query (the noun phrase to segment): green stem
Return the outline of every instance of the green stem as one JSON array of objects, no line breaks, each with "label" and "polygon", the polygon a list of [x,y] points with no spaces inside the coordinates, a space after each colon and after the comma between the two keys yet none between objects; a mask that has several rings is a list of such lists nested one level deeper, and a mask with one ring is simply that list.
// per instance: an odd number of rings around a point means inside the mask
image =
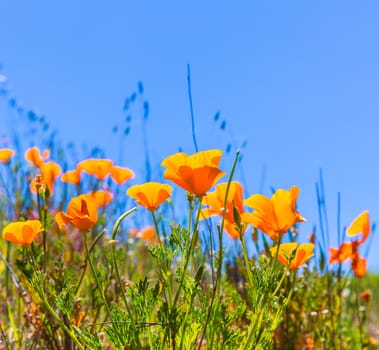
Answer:
[{"label": "green stem", "polygon": [[[168,290],[168,298],[170,308],[172,305],[172,298],[171,277],[171,272],[170,270],[171,262],[167,254],[163,254],[163,258],[162,256],[163,261],[161,262],[163,265],[163,271],[161,271],[161,275],[167,286]],[[166,246],[165,242],[162,242],[159,232],[158,222],[156,218],[155,211],[151,209],[150,213],[151,212],[154,224],[155,230],[157,234],[159,242],[161,248],[164,249]]]},{"label": "green stem", "polygon": [[37,291],[40,298],[42,302],[46,308],[50,313],[57,321],[64,331],[74,342],[80,350],[86,350],[79,341],[76,336],[74,332],[63,322],[61,318],[52,307],[46,297],[43,287],[45,283],[44,284],[45,277],[44,279],[45,274],[43,271],[42,275],[35,260],[33,250],[32,248],[33,242],[29,249],[27,249],[27,253],[29,256],[31,261],[34,268],[34,272],[39,280],[34,283],[34,286]]},{"label": "green stem", "polygon": [[[116,255],[116,250],[115,245],[112,245],[112,249],[113,261],[115,269],[117,281],[120,287],[122,298],[123,300],[134,331],[134,334],[138,334],[136,324],[137,320],[135,319],[134,318],[128,303],[127,298],[121,278],[120,273],[118,267]],[[119,227],[122,221],[137,210],[136,206],[120,216],[116,221],[113,227],[112,232],[112,239],[115,240],[117,233]],[[138,338],[137,336],[137,344],[139,343]]]},{"label": "green stem", "polygon": [[201,211],[202,196],[201,198],[198,198],[199,203],[198,204],[198,210],[192,236],[188,253],[186,256],[184,265],[180,281],[179,286],[174,299],[173,305],[175,306],[178,300],[183,285],[185,274],[187,270],[190,258],[192,257],[194,250],[198,237],[198,225],[200,217]]},{"label": "green stem", "polygon": [[[87,269],[87,253],[86,256],[84,260],[84,265],[83,270],[76,288],[74,293],[75,295],[78,293],[83,280]],[[91,245],[89,248],[89,252],[91,253],[94,248],[96,244],[105,233],[105,230],[103,230],[96,236]]]},{"label": "green stem", "polygon": [[[105,296],[103,289],[97,275],[91,256],[88,248],[87,239],[87,232],[85,232],[84,234],[83,232],[84,240],[84,244],[88,261],[90,266],[91,271],[100,294],[103,301],[109,317],[111,318],[111,322],[113,319],[111,315],[111,310],[108,301]],[[122,338],[118,331],[117,327],[114,327],[115,331],[116,331],[119,338],[121,340]]]}]

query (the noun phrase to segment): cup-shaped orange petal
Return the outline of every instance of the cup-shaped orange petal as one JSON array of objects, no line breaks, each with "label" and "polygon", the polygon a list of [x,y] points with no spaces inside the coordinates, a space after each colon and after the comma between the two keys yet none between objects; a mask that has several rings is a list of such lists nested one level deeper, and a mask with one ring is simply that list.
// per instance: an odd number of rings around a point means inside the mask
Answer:
[{"label": "cup-shaped orange petal", "polygon": [[79,195],[79,196],[72,198],[68,205],[67,213],[63,212],[58,212],[55,217],[55,220],[60,228],[66,224],[70,224],[77,228],[81,231],[87,231],[95,225],[98,217],[98,213],[97,206],[94,199],[92,199],[87,195]]},{"label": "cup-shaped orange petal", "polygon": [[41,153],[38,147],[32,147],[28,149],[27,149],[25,153],[25,159],[36,167],[39,168],[45,161],[50,155],[50,151],[48,150],[44,150],[42,154]]},{"label": "cup-shaped orange petal", "polygon": [[8,163],[11,157],[14,156],[15,152],[14,150],[7,148],[2,148],[4,149],[0,149],[0,162],[3,163]]},{"label": "cup-shaped orange petal", "polygon": [[110,174],[113,181],[120,185],[131,179],[135,177],[135,175],[133,171],[128,168],[119,166],[112,166],[112,168],[110,170]]},{"label": "cup-shaped orange petal", "polygon": [[93,199],[98,207],[103,207],[107,205],[111,202],[113,198],[113,194],[109,191],[103,190],[96,190],[98,191],[91,192],[87,194],[89,197]]},{"label": "cup-shaped orange petal", "polygon": [[201,151],[189,156],[184,153],[177,153],[166,158],[162,161],[161,165],[167,168],[164,174],[165,178],[172,181],[185,190],[197,196],[204,196],[209,190],[225,173],[221,171],[218,167],[221,158],[222,152],[221,150],[210,150],[208,151]]},{"label": "cup-shaped orange petal", "polygon": [[280,235],[288,231],[294,224],[305,220],[300,213],[296,211],[296,202],[299,190],[295,185],[289,190],[278,189],[270,199],[262,195],[258,194],[253,195],[244,201],[244,204],[254,209],[254,212],[243,215],[243,220],[254,225],[257,228],[269,235],[273,239],[278,239]]},{"label": "cup-shaped orange petal", "polygon": [[243,204],[243,189],[239,182],[234,181],[230,183],[227,199],[226,195],[228,184],[224,183],[218,184],[213,192],[209,192],[204,196],[203,203],[206,207],[202,211],[202,215],[201,219],[205,219],[211,216],[217,215],[222,217],[224,214],[225,218],[224,225],[225,230],[232,238],[237,239],[239,238],[239,234],[235,226],[235,221],[233,207],[234,206],[241,215],[244,211]]},{"label": "cup-shaped orange petal", "polygon": [[143,184],[131,186],[127,191],[127,194],[131,197],[135,199],[138,204],[144,207],[149,210],[154,210],[161,204],[171,196],[172,190],[171,186],[167,184],[164,184],[156,182],[148,182]]},{"label": "cup-shaped orange petal", "polygon": [[61,169],[59,165],[55,162],[54,161],[50,161],[46,163],[44,163],[40,166],[41,174],[43,179],[46,183],[48,187],[51,194],[54,192],[54,183],[56,179],[61,173]]},{"label": "cup-shaped orange petal", "polygon": [[77,169],[73,169],[75,170],[69,170],[62,174],[61,179],[62,182],[70,183],[72,184],[79,185],[81,180],[81,170]]},{"label": "cup-shaped orange petal", "polygon": [[110,174],[110,171],[113,165],[113,164],[112,160],[108,159],[99,159],[91,158],[83,161],[78,164],[77,167],[78,170],[83,170],[89,174],[92,175],[96,176],[99,180],[102,180]]},{"label": "cup-shaped orange petal", "polygon": [[362,233],[362,238],[358,241],[359,245],[363,243],[366,240],[370,233],[371,228],[370,227],[369,211],[364,211],[356,217],[351,224],[347,229],[346,232],[348,236],[354,236],[359,234]]},{"label": "cup-shaped orange petal", "polygon": [[43,230],[40,220],[28,220],[23,222],[16,222],[8,224],[3,230],[3,237],[4,239],[15,243],[23,246],[30,245],[34,241],[36,237]]},{"label": "cup-shaped orange petal", "polygon": [[277,258],[282,264],[287,266],[291,269],[297,269],[308,261],[314,254],[313,252],[314,248],[314,244],[310,243],[300,244],[296,242],[292,242],[288,243],[284,243],[280,244],[278,253],[277,254],[278,247],[276,246],[270,248],[270,252],[273,258],[278,254]]}]

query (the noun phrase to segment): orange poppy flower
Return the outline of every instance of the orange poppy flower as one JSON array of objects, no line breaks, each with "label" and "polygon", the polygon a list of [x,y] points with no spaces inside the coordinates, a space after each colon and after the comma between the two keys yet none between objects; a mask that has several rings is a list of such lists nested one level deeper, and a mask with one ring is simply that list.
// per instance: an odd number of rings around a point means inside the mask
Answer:
[{"label": "orange poppy flower", "polygon": [[330,248],[329,251],[330,256],[329,261],[329,265],[336,262],[341,263],[350,258],[352,269],[356,277],[362,277],[366,274],[367,268],[367,262],[365,258],[360,257],[359,252],[359,246],[365,242],[370,233],[370,226],[369,215],[368,211],[364,211],[356,217],[346,231],[348,236],[354,236],[362,232],[362,238],[359,240],[357,239],[350,242],[343,242],[339,248]]},{"label": "orange poppy flower", "polygon": [[243,204],[243,189],[239,182],[232,181],[230,185],[228,193],[228,197],[226,201],[226,206],[224,210],[225,196],[226,198],[227,183],[222,183],[216,186],[215,191],[207,193],[204,199],[204,204],[209,207],[202,209],[202,218],[205,219],[212,216],[217,215],[221,216],[225,215],[224,227],[226,231],[232,238],[237,239],[239,238],[239,233],[235,227],[235,221],[233,211],[233,203],[236,208],[241,215],[244,211]]},{"label": "orange poppy flower", "polygon": [[41,156],[41,153],[38,147],[30,147],[25,153],[25,159],[36,167],[39,168],[45,161],[50,155],[50,151],[48,150],[44,150]]},{"label": "orange poppy flower", "polygon": [[361,299],[367,304],[368,304],[371,298],[372,294],[371,290],[367,289],[367,290],[362,291],[360,294]]},{"label": "orange poppy flower", "polygon": [[363,243],[366,240],[370,233],[370,226],[369,213],[368,211],[364,211],[355,218],[351,224],[347,229],[346,232],[348,236],[354,236],[360,233],[363,233],[362,237],[358,242],[359,245]]},{"label": "orange poppy flower", "polygon": [[81,170],[79,169],[73,169],[75,170],[66,171],[66,172],[62,174],[61,179],[62,182],[70,183],[72,184],[79,185],[81,180]]},{"label": "orange poppy flower", "polygon": [[113,180],[118,184],[120,185],[124,183],[130,179],[134,178],[135,176],[134,172],[128,168],[124,167],[116,166],[112,166],[112,168],[110,170],[110,175]]},{"label": "orange poppy flower", "polygon": [[3,230],[3,238],[9,241],[23,246],[30,245],[35,239],[38,234],[43,231],[43,229],[40,220],[28,220],[23,222],[16,222],[8,224]]},{"label": "orange poppy flower", "polygon": [[358,250],[352,261],[352,269],[356,277],[364,277],[367,271],[367,260],[359,255]]},{"label": "orange poppy flower", "polygon": [[113,194],[111,192],[104,190],[96,190],[98,191],[91,192],[87,194],[89,197],[93,199],[98,207],[103,207],[107,205],[111,202],[113,198]]},{"label": "orange poppy flower", "polygon": [[73,226],[77,228],[81,231],[87,231],[94,226],[97,220],[98,216],[98,212],[96,204],[94,199],[92,199],[87,195],[79,195],[79,196],[72,198],[68,205],[67,213],[63,212],[58,212],[55,216],[55,220],[60,228],[67,224],[71,224]]},{"label": "orange poppy flower", "polygon": [[143,184],[131,186],[127,191],[127,194],[131,197],[135,199],[138,204],[144,207],[149,210],[154,210],[161,204],[171,196],[172,190],[171,186],[167,184],[164,184],[156,182],[148,182]]},{"label": "orange poppy flower", "polygon": [[166,158],[162,161],[161,165],[167,168],[164,173],[164,178],[172,181],[185,190],[199,197],[203,196],[220,178],[227,173],[221,171],[218,166],[221,158],[222,152],[221,150],[209,150],[198,152],[192,155],[188,155],[184,153],[177,153]]},{"label": "orange poppy flower", "polygon": [[14,156],[15,152],[14,150],[7,148],[3,148],[5,149],[0,149],[0,162],[4,163],[8,163],[11,157]]},{"label": "orange poppy flower", "polygon": [[140,229],[136,229],[129,231],[129,235],[132,237],[141,239],[142,240],[147,243],[156,243],[158,242],[158,238],[156,234],[155,228],[152,226],[148,226],[144,228],[139,230]]},{"label": "orange poppy flower", "polygon": [[279,189],[272,195],[271,200],[268,198],[260,194],[253,195],[244,201],[244,204],[254,209],[254,213],[245,213],[241,215],[244,222],[253,224],[256,228],[269,235],[273,240],[277,240],[281,234],[283,234],[289,230],[295,223],[306,221],[304,217],[295,209],[299,190],[297,186],[292,186],[289,190]]},{"label": "orange poppy flower", "polygon": [[92,175],[96,176],[99,180],[103,180],[104,178],[108,176],[113,165],[113,164],[112,160],[108,159],[97,159],[91,158],[83,161],[78,164],[77,167],[78,170],[83,170],[89,174]]},{"label": "orange poppy flower", "polygon": [[[300,244],[295,242],[289,243],[284,243],[279,246],[279,250],[277,258],[279,262],[287,266],[291,269],[297,269],[308,261],[314,255],[313,251],[315,245],[311,243]],[[277,246],[275,246],[270,248],[270,252],[273,258],[276,256]]]},{"label": "orange poppy flower", "polygon": [[61,173],[61,169],[59,165],[53,161],[49,161],[51,162],[44,163],[40,166],[41,174],[36,176],[30,183],[30,188],[32,192],[36,193],[38,187],[40,192],[40,193],[44,192],[47,185],[49,189],[50,194],[53,194],[54,190],[54,183],[56,179]]}]

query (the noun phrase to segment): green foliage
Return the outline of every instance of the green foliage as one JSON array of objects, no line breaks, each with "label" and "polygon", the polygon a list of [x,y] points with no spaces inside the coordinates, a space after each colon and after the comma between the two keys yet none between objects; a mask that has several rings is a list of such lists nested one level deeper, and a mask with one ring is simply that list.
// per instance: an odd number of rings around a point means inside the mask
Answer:
[{"label": "green foliage", "polygon": [[[291,269],[290,265],[279,263],[270,253],[271,245],[280,245],[285,232],[280,232],[279,242],[256,229],[248,231],[235,202],[229,203],[233,213],[233,227],[237,233],[233,249],[226,250],[222,229],[226,221],[228,193],[221,199],[222,207],[218,208],[219,224],[203,219],[203,195],[188,194],[184,199],[188,213],[176,213],[176,204],[180,199],[176,198],[156,209],[135,211],[127,201],[125,189],[105,179],[97,179],[83,173],[84,180],[74,186],[56,181],[54,190],[32,195],[25,180],[40,172],[40,168],[25,164],[21,158],[5,164],[6,170],[0,168],[0,213],[2,229],[8,223],[39,218],[43,229],[34,243],[19,247],[0,239],[0,298],[5,301],[0,306],[0,348],[11,349],[23,348],[72,349],[131,349],[172,350],[295,349],[376,349],[377,328],[379,311],[379,277],[372,273],[360,279],[340,264],[333,270],[328,264],[328,253],[324,244],[316,241],[318,260]],[[105,189],[113,192],[113,202],[98,210],[99,215],[93,227],[85,233],[73,225],[57,227],[55,213],[65,209],[70,198],[85,193],[90,193],[99,189]],[[63,148],[55,145],[57,151],[51,153],[63,164],[67,164],[66,154]],[[147,223],[154,225],[154,237],[146,238],[140,235]],[[284,254],[285,260],[290,262],[296,258],[297,248]],[[146,178],[153,176],[148,153],[145,162],[148,166]],[[238,158],[237,154],[227,185],[229,190]],[[371,299],[366,301],[360,294],[371,289]],[[292,226],[288,236],[294,242],[301,233],[295,235]],[[100,150],[93,150],[91,157],[103,155]]]}]

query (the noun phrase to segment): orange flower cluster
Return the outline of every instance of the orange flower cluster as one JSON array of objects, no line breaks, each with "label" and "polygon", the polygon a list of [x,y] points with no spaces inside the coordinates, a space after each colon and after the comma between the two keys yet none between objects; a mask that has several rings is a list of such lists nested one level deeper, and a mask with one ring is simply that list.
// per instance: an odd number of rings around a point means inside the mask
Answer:
[{"label": "orange flower cluster", "polygon": [[[222,183],[216,186],[215,191],[207,193],[204,199],[204,203],[207,207],[202,210],[202,219],[205,219],[215,215],[224,216],[224,226],[225,230],[232,238],[237,239],[239,238],[239,233],[237,229],[234,214],[233,207],[237,209],[238,213],[241,214],[244,212],[243,203],[243,188],[239,182],[231,182],[230,184],[227,199],[226,197],[227,183]],[[226,206],[225,203],[225,197],[226,199]]]},{"label": "orange flower cluster", "polygon": [[135,176],[134,172],[128,168],[114,165],[112,160],[108,159],[98,158],[89,158],[78,163],[76,169],[65,172],[62,176],[62,181],[65,182],[78,185],[81,180],[81,172],[83,171],[90,175],[94,176],[100,181],[105,179],[109,175],[116,184],[122,184],[131,179]]},{"label": "orange flower cluster", "polygon": [[296,211],[296,202],[299,192],[300,192],[297,186],[293,186],[287,191],[279,188],[272,196],[270,199],[260,194],[254,194],[244,201],[245,205],[254,209],[254,213],[246,213],[242,214],[242,220],[253,225],[258,229],[270,236],[270,239],[277,240],[285,233],[296,223],[306,221],[304,217],[300,213]]},{"label": "orange flower cluster", "polygon": [[164,174],[164,178],[172,181],[188,192],[200,197],[204,196],[209,189],[222,177],[226,174],[219,169],[219,164],[222,154],[222,150],[209,150],[207,151],[201,151],[191,155],[188,155],[184,153],[176,153],[164,159],[161,164],[162,166],[166,167]]},{"label": "orange flower cluster", "polygon": [[15,152],[14,150],[7,148],[2,148],[4,149],[0,149],[0,162],[3,163],[7,163],[9,162],[11,157],[14,156]]},{"label": "orange flower cluster", "polygon": [[289,267],[289,269],[297,269],[308,261],[314,255],[313,251],[315,245],[311,243],[300,244],[296,242],[291,242],[289,243],[282,243],[279,247],[279,252],[277,246],[271,247],[270,250],[272,257],[275,257],[278,253],[277,257],[278,261],[284,265]]},{"label": "orange flower cluster", "polygon": [[349,242],[344,242],[337,248],[329,248],[329,264],[338,263],[343,263],[350,258],[352,269],[356,277],[362,277],[366,274],[367,268],[367,263],[366,259],[360,256],[358,248],[365,242],[371,231],[370,224],[369,215],[368,211],[364,211],[356,217],[348,228],[346,232],[348,236],[355,236],[362,233],[361,239],[357,239]]}]

